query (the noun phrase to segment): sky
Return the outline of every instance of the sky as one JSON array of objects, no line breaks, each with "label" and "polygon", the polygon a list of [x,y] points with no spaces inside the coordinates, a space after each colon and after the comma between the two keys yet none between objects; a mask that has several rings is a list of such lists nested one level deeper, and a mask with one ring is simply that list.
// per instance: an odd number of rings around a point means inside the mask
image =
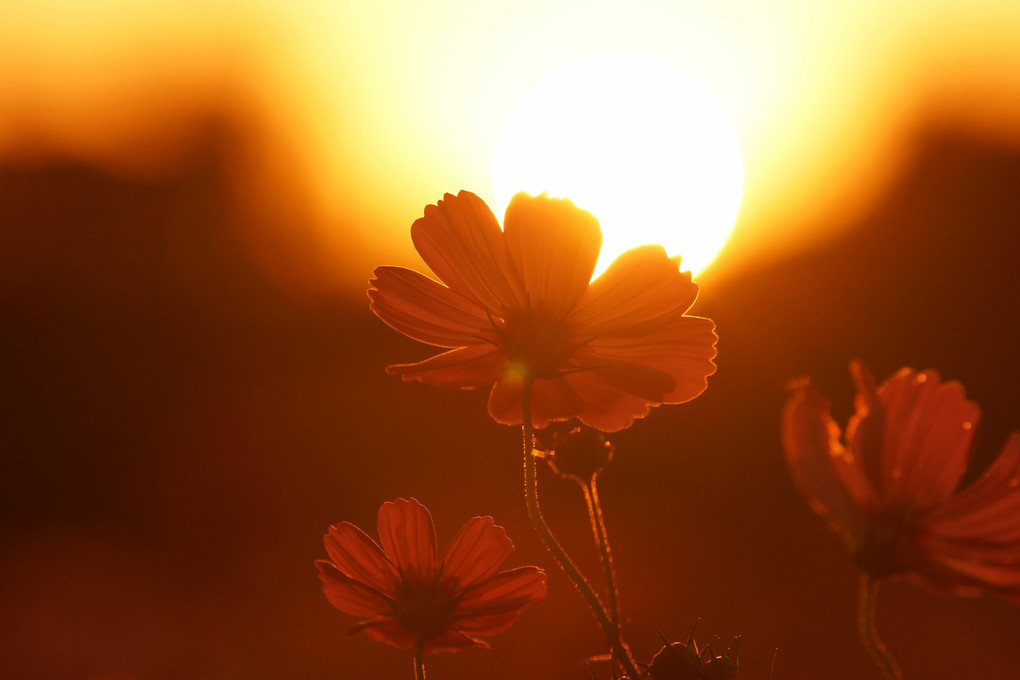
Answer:
[{"label": "sky", "polygon": [[[777,429],[789,379],[810,374],[842,423],[852,411],[848,361],[860,356],[881,379],[908,364],[960,381],[984,412],[975,464],[987,464],[1019,423],[1020,365],[1015,359],[1020,161],[1020,10],[1006,2],[869,3],[746,2],[486,3],[149,2],[52,0],[0,6],[0,420],[3,676],[97,679],[410,676],[409,655],[344,633],[354,620],[327,605],[313,566],[327,526],[348,519],[372,534],[378,505],[414,495],[433,511],[441,545],[471,516],[491,514],[517,544],[510,565],[537,564],[549,570],[550,593],[487,649],[430,659],[430,677],[590,677],[582,661],[602,648],[598,630],[531,530],[521,500],[519,432],[488,419],[483,391],[457,392],[404,383],[382,369],[430,353],[371,316],[364,293],[373,268],[384,263],[423,268],[409,240],[409,225],[445,193],[469,188],[496,206],[493,159],[517,103],[549,74],[588,58],[625,54],[655,59],[696,79],[726,113],[742,152],[744,193],[732,234],[712,264],[696,277],[702,292],[692,311],[717,322],[719,367],[702,396],[687,405],[660,407],[615,438],[618,453],[601,481],[631,646],[647,661],[665,636],[741,636],[741,677],[767,677],[776,648],[775,678],[861,678],[872,672],[854,630],[855,573],[839,542],[803,502],[785,470]],[[890,584],[879,597],[879,624],[909,678],[1017,677],[1020,609],[991,597],[957,598],[902,581]],[[579,492],[543,470],[545,514],[584,568],[598,570]]]}]

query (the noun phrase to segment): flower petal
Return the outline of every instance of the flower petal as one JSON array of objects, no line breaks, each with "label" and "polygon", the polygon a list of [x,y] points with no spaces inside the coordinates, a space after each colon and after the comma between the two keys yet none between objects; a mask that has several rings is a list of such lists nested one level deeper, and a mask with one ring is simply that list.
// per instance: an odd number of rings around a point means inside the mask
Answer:
[{"label": "flower petal", "polygon": [[378,544],[360,529],[349,522],[345,522],[330,527],[324,539],[325,548],[335,566],[346,575],[391,598],[395,598],[399,595],[400,575]]},{"label": "flower petal", "polygon": [[[563,377],[552,380],[537,380],[533,383],[531,404],[532,424],[536,429],[546,427],[551,420],[565,420],[576,416],[584,408],[584,400],[570,388]],[[501,424],[512,425],[521,425],[523,410],[523,382],[518,374],[507,370],[493,386],[488,401],[488,410],[492,418]]]},{"label": "flower petal", "polygon": [[394,501],[383,503],[378,512],[378,527],[381,545],[406,582],[421,584],[431,583],[436,573],[436,543],[434,526],[431,515],[427,509],[415,499],[398,498]]},{"label": "flower petal", "polygon": [[553,380],[536,380],[533,385],[532,402],[532,423],[537,428],[547,427],[550,421],[565,420],[575,417],[584,408],[584,400],[574,391],[566,380],[561,378]]},{"label": "flower petal", "polygon": [[[488,411],[490,415],[496,422],[506,425],[521,425],[523,410],[523,382],[517,374],[508,371],[503,377],[494,384],[488,398]],[[533,417],[534,421],[534,408],[532,408]]]},{"label": "flower petal", "polygon": [[933,561],[942,563],[946,559],[962,563],[985,566],[992,569],[1005,569],[1001,574],[1012,574],[1016,577],[1011,583],[1020,589],[1020,540],[1001,542],[993,541],[988,538],[976,536],[972,538],[949,538],[935,534],[936,529],[930,533],[918,534],[917,543],[919,549]]},{"label": "flower petal", "polygon": [[498,573],[494,576],[478,583],[461,596],[454,614],[457,619],[457,627],[466,630],[475,630],[478,618],[519,612],[526,605],[543,598],[547,592],[545,572],[537,567],[527,566]]},{"label": "flower petal", "polygon": [[576,362],[583,367],[598,367],[600,363],[617,364],[626,363],[639,365],[667,375],[672,381],[671,387],[653,400],[657,403],[683,403],[700,395],[707,387],[707,377],[715,373],[716,367],[713,361],[716,355],[714,324],[711,320],[699,317],[680,316],[658,330],[634,336],[603,336],[593,338],[586,347],[577,353]]},{"label": "flower petal", "polygon": [[631,425],[635,419],[646,416],[652,406],[662,404],[662,394],[673,385],[672,379],[663,373],[646,369],[640,372],[631,369],[642,369],[643,367],[633,365],[628,367],[620,366],[613,369],[583,370],[561,378],[582,401],[582,406],[576,417],[590,427],[607,432],[614,432]]},{"label": "flower petal", "polygon": [[470,299],[499,316],[506,305],[518,306],[523,303],[523,292],[508,258],[504,244],[504,236],[494,215],[485,203],[473,193],[461,190],[456,197],[448,194],[435,205],[426,206],[423,217],[413,223],[411,230],[412,240],[421,257],[436,275],[453,290]]},{"label": "flower petal", "polygon": [[483,640],[478,639],[457,630],[449,630],[443,634],[424,643],[423,648],[424,653],[456,652],[462,649],[473,647],[489,648],[489,644]]},{"label": "flower petal", "polygon": [[[545,427],[549,421],[578,417],[587,425],[605,431],[615,431],[630,425],[635,418],[647,415],[650,406],[665,403],[681,403],[695,397],[706,388],[706,376],[714,372],[715,341],[714,324],[709,320],[696,317],[680,317],[667,326],[642,337],[595,338],[574,356],[575,369],[551,381],[539,380],[535,382],[532,403],[532,416],[535,427]],[[494,387],[489,400],[489,413],[498,422],[515,425],[521,423],[521,381],[508,372]]]},{"label": "flower petal", "polygon": [[1007,589],[1020,592],[1020,563],[1014,554],[1012,562],[998,563],[986,561],[972,561],[961,555],[956,555],[946,552],[941,552],[933,557],[934,561],[941,565],[953,570],[964,577],[963,585],[979,585],[987,587]]},{"label": "flower petal", "polygon": [[530,306],[541,308],[560,318],[566,316],[589,284],[602,245],[602,234],[597,220],[592,214],[579,208],[570,199],[550,198],[545,194],[535,197],[522,192],[513,196],[506,210],[504,224],[506,245],[515,268],[522,275]]},{"label": "flower petal", "polygon": [[475,517],[464,526],[445,550],[440,560],[443,576],[456,580],[456,592],[468,589],[480,581],[496,574],[515,549],[502,526],[494,525],[492,517]]},{"label": "flower petal", "polygon": [[928,370],[920,373],[904,368],[877,391],[884,415],[884,434],[882,446],[882,494],[887,504],[905,504],[916,509],[927,509],[950,498],[965,470],[971,450],[974,430],[981,413],[977,405],[964,399],[963,388],[955,380],[942,384],[938,372]]},{"label": "flower petal", "polygon": [[630,426],[634,419],[646,416],[650,411],[650,407],[662,405],[664,394],[674,384],[668,375],[647,369],[640,371],[643,367],[635,365],[577,373],[571,380],[572,387],[585,398],[585,407],[578,416],[585,424],[606,431],[615,431]]},{"label": "flower petal", "polygon": [[[1020,542],[1020,433],[1013,432],[1002,452],[980,478],[942,506],[934,508],[925,521],[938,536],[960,539],[977,539],[1000,542]],[[1020,560],[1020,551],[1016,551],[1016,557]]]},{"label": "flower petal", "polygon": [[489,636],[497,634],[507,629],[521,616],[524,607],[522,606],[511,611],[497,614],[472,615],[457,622],[457,628],[473,635],[484,636]]},{"label": "flower petal", "polygon": [[[859,538],[864,535],[864,511],[873,495],[865,476],[840,443],[840,429],[830,416],[828,401],[806,384],[805,379],[790,396],[783,410],[781,430],[784,450],[793,478],[815,512],[832,520],[844,530]],[[841,461],[842,476],[834,461]]]},{"label": "flower petal", "polygon": [[583,324],[583,333],[592,335],[639,334],[656,330],[686,312],[697,298],[699,288],[692,280],[690,271],[680,272],[678,260],[667,256],[665,249],[660,245],[645,245],[628,250],[616,258],[605,271],[588,286],[571,316],[572,321]]},{"label": "flower petal", "polygon": [[[536,380],[533,387],[531,415],[533,427],[544,428],[551,421],[578,418],[587,425],[603,431],[616,431],[630,425],[635,418],[647,415],[650,406],[661,404],[665,394],[673,388],[674,381],[665,373],[638,364],[602,359],[590,368],[580,368],[551,380]],[[511,425],[521,425],[522,405],[522,381],[508,371],[494,386],[490,394],[488,405],[490,415],[498,422]]]},{"label": "flower petal", "polygon": [[414,637],[397,623],[393,617],[387,616],[358,623],[347,630],[346,635],[351,636],[362,632],[366,633],[373,642],[383,642],[399,648],[412,648],[414,644]]},{"label": "flower petal", "polygon": [[376,268],[368,294],[373,312],[394,329],[418,341],[444,347],[460,347],[478,343],[478,332],[491,326],[485,311],[476,303],[419,273],[402,267],[383,266]]},{"label": "flower petal", "polygon": [[429,384],[449,388],[470,389],[494,383],[508,364],[505,355],[492,345],[486,344],[479,344],[449,351],[420,362],[409,364],[397,364],[386,367],[387,373],[398,374],[406,381],[417,380]]},{"label": "flower petal", "polygon": [[324,560],[317,560],[315,564],[318,568],[324,585],[324,592],[329,602],[340,611],[357,616],[375,616],[384,615],[392,612],[393,602],[371,587],[343,573],[333,564]]}]

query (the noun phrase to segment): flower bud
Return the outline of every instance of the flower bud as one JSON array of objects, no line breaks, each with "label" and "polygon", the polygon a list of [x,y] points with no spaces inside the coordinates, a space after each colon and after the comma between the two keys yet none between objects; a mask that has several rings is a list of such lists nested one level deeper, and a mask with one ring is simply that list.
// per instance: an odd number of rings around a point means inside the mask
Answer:
[{"label": "flower bud", "polygon": [[702,671],[702,666],[697,654],[690,646],[680,642],[666,644],[653,658],[652,663],[648,667],[648,675],[654,680],[703,680],[705,676]]},{"label": "flower bud", "polygon": [[[729,680],[736,676],[738,668],[737,650],[739,642],[739,637],[735,637],[733,647],[728,649],[724,648],[720,656],[709,655],[704,665],[704,672],[707,680]],[[710,647],[707,647],[704,651],[711,652]]]},{"label": "flower bud", "polygon": [[569,423],[554,423],[536,434],[536,447],[544,452],[546,460],[554,472],[563,477],[573,478],[583,484],[587,484],[611,462],[614,447],[607,439],[603,432],[574,421]]},{"label": "flower bud", "polygon": [[694,638],[693,628],[686,643],[678,642],[671,643],[660,633],[664,646],[653,658],[652,663],[647,666],[648,676],[654,680],[730,680],[736,676],[738,664],[737,659],[737,649],[740,638],[734,638],[734,645],[728,649],[723,649],[721,655],[717,655],[713,652],[711,644],[699,650]]}]

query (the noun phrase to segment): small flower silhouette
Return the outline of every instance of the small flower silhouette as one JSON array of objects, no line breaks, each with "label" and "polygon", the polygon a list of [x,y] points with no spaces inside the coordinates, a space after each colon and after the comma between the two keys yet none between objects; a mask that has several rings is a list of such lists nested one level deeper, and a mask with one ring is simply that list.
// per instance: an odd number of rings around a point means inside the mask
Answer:
[{"label": "small flower silhouette", "polygon": [[782,430],[787,459],[794,475],[817,513],[837,524],[859,566],[874,578],[899,573],[911,574],[937,586],[961,592],[991,591],[1020,604],[1020,433],[1013,433],[998,457],[980,479],[960,490],[959,484],[971,458],[980,408],[965,398],[962,386],[954,381],[942,383],[936,371],[917,372],[905,367],[876,389],[872,374],[857,360],[850,367],[857,386],[856,413],[849,421],[844,444],[840,442],[840,430],[830,416],[828,402],[804,382],[796,389],[785,407]]},{"label": "small flower silhouette", "polygon": [[618,431],[649,412],[649,406],[690,401],[707,387],[706,377],[715,372],[715,328],[711,320],[684,315],[699,294],[689,272],[679,272],[679,259],[668,257],[661,245],[635,247],[618,257],[601,276],[590,282],[603,239],[596,218],[567,200],[517,193],[508,205],[502,230],[491,210],[476,195],[463,191],[425,208],[424,216],[411,226],[414,247],[442,283],[402,267],[377,267],[369,295],[374,313],[393,328],[421,342],[453,349],[418,363],[389,366],[387,371],[437,386],[466,389],[492,385],[488,407],[492,418],[504,424],[522,423],[522,390],[527,379],[533,381],[532,418],[535,427],[574,417],[602,431]]},{"label": "small flower silhouette", "polygon": [[514,549],[503,528],[493,524],[492,517],[471,518],[437,560],[435,532],[430,512],[415,499],[397,499],[382,504],[377,517],[381,547],[359,528],[347,522],[331,526],[323,541],[332,561],[316,560],[327,599],[339,610],[355,616],[370,617],[349,629],[349,636],[364,631],[373,640],[408,649],[420,643],[424,652],[456,651],[467,646],[488,646],[480,637],[493,635],[506,629],[520,616],[525,606],[546,596],[545,571],[531,566],[499,571]]},{"label": "small flower silhouette", "polygon": [[727,648],[720,643],[721,654],[715,654],[711,644],[699,650],[692,630],[686,643],[678,642],[671,643],[661,634],[663,646],[654,657],[651,664],[642,664],[650,678],[654,680],[731,680],[738,674],[738,647],[740,638],[736,636],[732,647]]}]

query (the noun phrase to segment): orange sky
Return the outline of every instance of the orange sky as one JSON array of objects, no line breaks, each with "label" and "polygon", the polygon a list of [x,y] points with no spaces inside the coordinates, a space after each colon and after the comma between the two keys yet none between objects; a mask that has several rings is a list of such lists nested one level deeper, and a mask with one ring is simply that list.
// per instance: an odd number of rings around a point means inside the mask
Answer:
[{"label": "orange sky", "polygon": [[269,268],[317,287],[361,286],[373,262],[417,263],[405,233],[423,206],[449,191],[468,188],[491,200],[493,155],[504,124],[519,99],[542,77],[580,58],[621,51],[658,58],[691,74],[715,95],[734,123],[745,155],[746,191],[736,231],[713,277],[782,253],[821,236],[820,221],[835,229],[852,222],[894,173],[918,123],[939,121],[979,128],[991,135],[1020,139],[1020,5],[1006,0],[834,4],[799,1],[695,3],[633,2],[625,10],[611,3],[527,2],[509,9],[503,3],[313,2],[152,2],[49,0],[32,3],[7,3],[0,14],[0,155],[72,153],[132,172],[158,172],[186,147],[189,120],[211,108],[244,122],[256,142],[239,171],[265,210],[281,209],[272,195],[303,204],[304,212],[293,220],[319,261],[299,267],[273,261],[286,234],[248,234]]}]

